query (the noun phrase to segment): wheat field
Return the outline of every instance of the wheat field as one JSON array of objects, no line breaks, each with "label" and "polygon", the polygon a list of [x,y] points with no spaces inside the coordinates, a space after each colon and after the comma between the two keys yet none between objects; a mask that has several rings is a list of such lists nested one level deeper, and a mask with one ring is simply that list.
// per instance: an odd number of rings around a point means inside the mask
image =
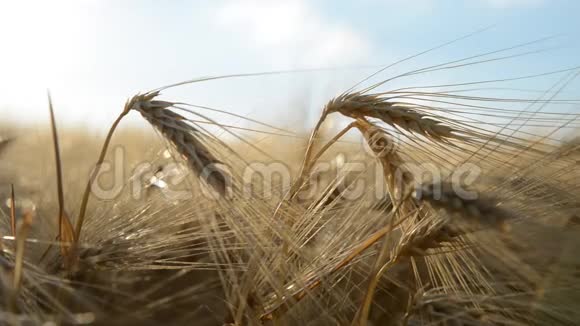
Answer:
[{"label": "wheat field", "polygon": [[[580,244],[580,143],[576,137],[580,122],[578,89],[567,88],[580,73],[577,67],[503,77],[501,63],[525,50],[526,44],[466,58],[441,62],[394,76],[385,70],[331,99],[316,111],[320,118],[309,134],[260,122],[260,116],[244,117],[250,127],[229,126],[208,117],[203,108],[163,96],[167,88],[190,87],[217,79],[261,78],[259,73],[192,80],[130,96],[105,137],[81,128],[58,128],[58,119],[42,129],[4,124],[0,125],[0,279],[0,320],[7,325],[511,325],[576,325],[580,319],[580,258],[575,250]],[[498,79],[474,79],[455,84],[429,85],[429,72],[462,69],[493,61],[498,65]],[[545,89],[505,94],[528,79],[546,80]],[[425,76],[423,83],[394,89],[389,82],[416,75]],[[151,128],[143,129],[122,126],[126,115],[140,115]],[[344,121],[344,129],[326,127],[333,118]],[[48,97],[47,110],[59,112]]]}]

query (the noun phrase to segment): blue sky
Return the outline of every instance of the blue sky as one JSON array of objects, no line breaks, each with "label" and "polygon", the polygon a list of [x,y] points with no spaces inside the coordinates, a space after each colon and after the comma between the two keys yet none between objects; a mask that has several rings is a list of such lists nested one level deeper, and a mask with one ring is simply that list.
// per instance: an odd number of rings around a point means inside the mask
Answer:
[{"label": "blue sky", "polygon": [[[51,89],[59,121],[64,124],[103,129],[112,121],[126,99],[137,92],[200,76],[288,69],[340,67],[331,71],[225,80],[185,86],[167,91],[164,98],[215,107],[285,125],[313,120],[325,101],[371,73],[378,67],[489,26],[493,28],[384,72],[379,78],[387,78],[395,73],[506,47],[547,36],[560,35],[541,44],[539,48],[563,47],[542,54],[526,56],[493,65],[474,66],[467,71],[453,71],[428,77],[416,82],[429,85],[461,80],[473,80],[530,74],[580,65],[579,21],[580,2],[571,0],[473,0],[467,1],[433,0],[279,1],[249,0],[179,1],[91,0],[14,1],[0,0],[0,35],[4,45],[0,55],[0,114],[10,120],[45,123],[47,119],[46,89]],[[547,89],[554,79],[527,82],[530,88]],[[570,85],[568,92],[579,94],[577,83]],[[223,123],[241,124],[237,119]]]}]

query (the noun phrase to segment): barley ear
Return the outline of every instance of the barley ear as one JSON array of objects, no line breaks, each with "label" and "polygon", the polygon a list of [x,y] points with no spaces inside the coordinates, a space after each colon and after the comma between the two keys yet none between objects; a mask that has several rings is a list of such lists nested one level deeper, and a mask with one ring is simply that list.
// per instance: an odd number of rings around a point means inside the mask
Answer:
[{"label": "barley ear", "polygon": [[188,164],[191,170],[223,198],[225,198],[230,182],[229,178],[218,166],[223,163],[216,158],[208,148],[204,144],[200,138],[198,129],[189,124],[184,122],[185,118],[169,109],[174,103],[164,101],[152,100],[159,94],[157,92],[134,96],[130,101],[130,109],[137,111],[172,144],[175,149]]},{"label": "barley ear", "polygon": [[474,134],[466,130],[460,130],[443,122],[445,120],[436,115],[430,114],[417,109],[417,105],[400,102],[392,102],[378,94],[363,94],[355,91],[354,93],[344,94],[332,100],[327,104],[328,112],[338,112],[344,115],[355,119],[363,117],[378,119],[387,124],[398,129],[413,134],[421,135],[427,139],[437,142],[446,142],[452,139],[462,140],[466,140]]}]

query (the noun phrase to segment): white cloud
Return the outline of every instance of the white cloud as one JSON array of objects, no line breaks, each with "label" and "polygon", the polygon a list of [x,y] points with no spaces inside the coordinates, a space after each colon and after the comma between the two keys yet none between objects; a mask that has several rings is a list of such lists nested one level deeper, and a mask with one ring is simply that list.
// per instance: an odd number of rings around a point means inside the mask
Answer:
[{"label": "white cloud", "polygon": [[482,0],[491,7],[503,9],[507,8],[526,7],[535,7],[541,5],[546,1],[544,0]]},{"label": "white cloud", "polygon": [[264,52],[264,56],[276,64],[294,64],[304,66],[326,66],[359,62],[365,58],[370,51],[370,46],[364,37],[348,26],[331,22],[323,17],[305,0],[278,1],[258,0],[248,1],[227,1],[217,10],[216,23],[223,29],[235,34],[236,39],[244,39],[249,46]]}]

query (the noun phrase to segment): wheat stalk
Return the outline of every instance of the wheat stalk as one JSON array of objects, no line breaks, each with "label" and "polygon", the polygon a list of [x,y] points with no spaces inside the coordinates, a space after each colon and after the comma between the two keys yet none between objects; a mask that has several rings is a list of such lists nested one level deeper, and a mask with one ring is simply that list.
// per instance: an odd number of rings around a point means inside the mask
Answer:
[{"label": "wheat stalk", "polygon": [[456,233],[452,232],[444,221],[438,219],[433,220],[424,219],[409,230],[405,230],[400,238],[394,248],[394,252],[388,260],[371,277],[368,288],[361,305],[360,312],[357,314],[358,324],[366,326],[375,291],[382,276],[386,272],[398,264],[407,264],[409,259],[413,257],[420,257],[425,256],[427,250],[439,248],[442,243],[453,241],[456,237]]},{"label": "wheat stalk", "polygon": [[14,186],[12,183],[10,186],[10,223],[11,235],[16,238],[16,202],[15,195]]},{"label": "wheat stalk", "polygon": [[[348,254],[329,270],[327,274],[322,277],[315,275],[308,275],[303,283],[305,287],[300,287],[296,290],[298,284],[289,284],[285,289],[292,289],[293,294],[283,299],[286,301],[290,298],[296,301],[300,301],[306,296],[308,292],[318,288],[322,283],[323,278],[327,277],[339,271],[344,268],[363,253],[391,233],[401,224],[410,217],[416,214],[412,212],[400,217],[396,222],[394,216],[400,215],[399,212],[407,198],[405,197],[394,207],[390,213],[391,217],[389,224],[376,231],[353,247]],[[266,304],[266,312],[261,315],[260,319],[263,321],[271,319],[283,309],[283,307],[287,302],[283,304]],[[382,240],[386,243],[388,241]]]},{"label": "wheat stalk", "polygon": [[16,309],[16,302],[19,294],[21,290],[23,274],[23,269],[25,257],[24,253],[26,241],[32,224],[32,213],[28,212],[23,217],[17,230],[15,258],[13,274],[12,294],[9,302],[9,306],[11,306],[13,311]]}]

